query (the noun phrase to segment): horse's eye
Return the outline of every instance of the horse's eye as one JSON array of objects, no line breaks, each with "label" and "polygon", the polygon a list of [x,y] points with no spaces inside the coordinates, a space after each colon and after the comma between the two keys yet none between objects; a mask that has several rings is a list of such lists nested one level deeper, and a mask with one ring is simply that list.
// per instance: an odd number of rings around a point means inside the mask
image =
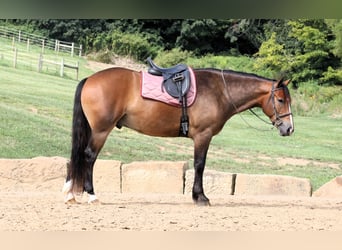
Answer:
[{"label": "horse's eye", "polygon": [[279,103],[283,103],[284,101],[284,99],[279,98],[277,99]]}]

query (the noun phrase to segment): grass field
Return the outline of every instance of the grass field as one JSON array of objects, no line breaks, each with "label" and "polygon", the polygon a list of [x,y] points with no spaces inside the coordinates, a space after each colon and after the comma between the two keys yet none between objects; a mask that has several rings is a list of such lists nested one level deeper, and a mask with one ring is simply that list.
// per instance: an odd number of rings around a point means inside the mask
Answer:
[{"label": "grass field", "polygon": [[[228,122],[221,133],[213,139],[208,155],[207,168],[238,173],[279,174],[310,178],[315,189],[336,176],[342,175],[342,118],[333,118],[328,115],[309,117],[295,116],[295,133],[290,137],[282,137],[278,135],[278,131],[269,127],[253,116],[245,112],[242,116],[253,126],[268,131],[261,131],[248,127],[238,114]],[[0,158],[29,158],[37,156],[58,156],[69,157],[70,152],[72,108],[75,88],[78,82],[69,78],[63,78],[24,69],[16,69],[0,64]],[[191,140],[183,138],[160,138],[144,136],[128,129],[124,128],[120,130],[114,129],[106,143],[99,157],[103,159],[113,159],[125,162],[148,160],[185,160],[192,163],[193,146]],[[84,67],[86,61],[82,61],[80,79],[92,72]]]}]

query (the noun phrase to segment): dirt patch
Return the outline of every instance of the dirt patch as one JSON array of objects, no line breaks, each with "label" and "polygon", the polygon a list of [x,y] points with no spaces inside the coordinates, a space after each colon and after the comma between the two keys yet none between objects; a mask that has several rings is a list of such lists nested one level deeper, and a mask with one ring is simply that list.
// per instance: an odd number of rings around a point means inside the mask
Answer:
[{"label": "dirt patch", "polygon": [[276,158],[278,165],[283,166],[288,165],[301,166],[305,166],[314,165],[314,166],[330,168],[335,169],[340,169],[340,164],[336,163],[325,162],[321,162],[313,160],[302,159],[286,157],[278,157],[280,158]]},{"label": "dirt patch", "polygon": [[248,197],[224,195],[210,196],[212,207],[199,207],[194,205],[189,195],[150,194],[138,195],[131,195],[97,190],[97,194],[102,203],[97,205],[90,205],[86,203],[86,195],[79,197],[80,204],[68,205],[64,204],[61,189],[64,184],[66,159],[58,157],[39,157],[32,160],[14,160],[0,159],[0,183],[1,187],[0,206],[0,228],[4,231],[76,231],[95,231],[99,230],[112,231],[122,230],[185,231],[257,231],[342,230],[342,199],[305,198],[287,197],[264,197],[258,196]]},{"label": "dirt patch", "polygon": [[113,67],[122,67],[127,68],[138,71],[147,70],[147,65],[142,64],[138,63],[133,60],[129,58],[121,57],[116,57],[111,61],[114,61],[110,64],[109,64],[88,60],[87,63],[86,67],[87,67],[90,69],[95,72],[105,69]]}]

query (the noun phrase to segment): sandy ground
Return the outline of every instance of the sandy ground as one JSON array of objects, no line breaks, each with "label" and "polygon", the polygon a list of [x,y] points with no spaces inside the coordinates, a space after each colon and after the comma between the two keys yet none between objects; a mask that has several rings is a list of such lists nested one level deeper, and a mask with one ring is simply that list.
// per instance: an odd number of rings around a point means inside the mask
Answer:
[{"label": "sandy ground", "polygon": [[64,181],[66,159],[58,157],[39,157],[32,160],[12,160],[0,159],[0,184],[2,188],[0,192],[0,231],[124,231],[129,230],[142,231],[297,231],[342,230],[342,199],[337,200],[333,199],[285,197],[266,197],[210,196],[211,202],[211,207],[199,207],[193,204],[190,196],[184,195],[158,194],[123,194],[98,190],[97,194],[102,203],[89,205],[86,201],[86,195],[79,197],[80,204],[64,204],[61,191]]}]

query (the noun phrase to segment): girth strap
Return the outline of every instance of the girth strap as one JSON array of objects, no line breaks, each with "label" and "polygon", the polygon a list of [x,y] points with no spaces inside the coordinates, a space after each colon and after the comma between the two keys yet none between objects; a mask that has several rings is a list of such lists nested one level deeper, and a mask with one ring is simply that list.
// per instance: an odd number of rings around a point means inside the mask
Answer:
[{"label": "girth strap", "polygon": [[182,97],[182,114],[180,122],[180,127],[179,136],[183,136],[186,137],[188,136],[189,126],[189,119],[187,113],[187,100],[186,95]]}]

